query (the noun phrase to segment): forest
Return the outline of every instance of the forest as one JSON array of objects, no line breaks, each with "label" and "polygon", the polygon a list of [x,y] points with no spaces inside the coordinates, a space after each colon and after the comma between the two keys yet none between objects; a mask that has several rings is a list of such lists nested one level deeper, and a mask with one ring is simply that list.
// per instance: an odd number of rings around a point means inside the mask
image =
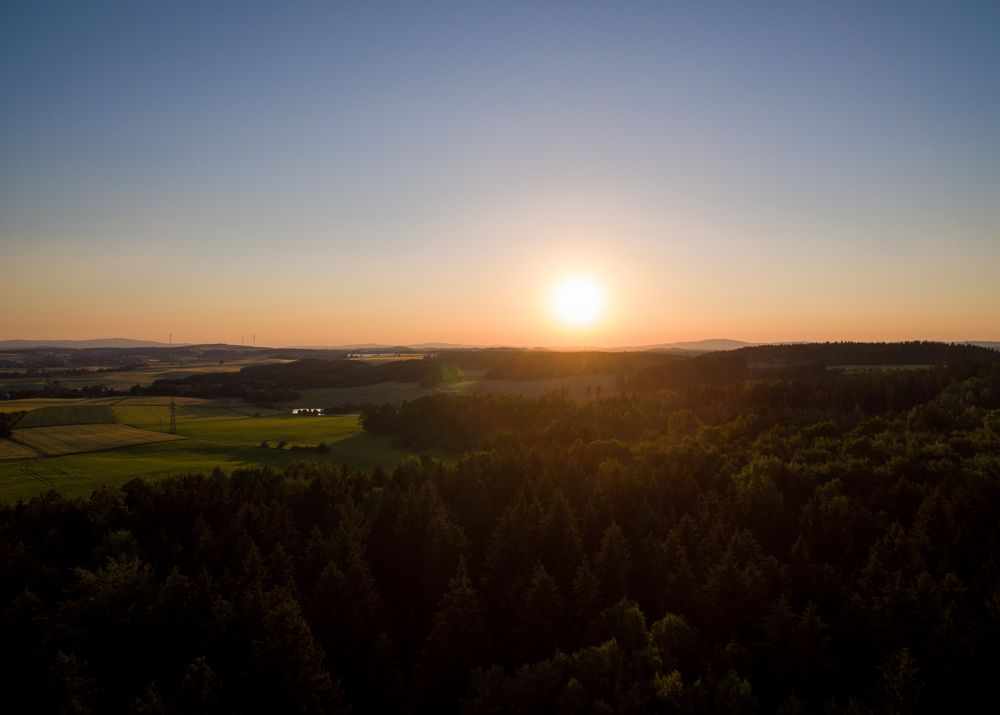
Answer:
[{"label": "forest", "polygon": [[[410,448],[454,457],[415,457],[391,471],[354,472],[300,461],[281,472],[263,468],[130,483],[72,500],[53,492],[0,509],[0,670],[7,678],[6,712],[206,713],[210,712],[677,713],[925,713],[974,711],[992,699],[1000,662],[1000,353],[961,346],[844,346],[752,349],[679,361],[635,361],[617,394],[578,402],[557,391],[540,398],[444,394],[364,409],[362,426]],[[838,364],[884,365],[882,369],[836,370]],[[558,358],[541,357],[537,364],[551,373]]]},{"label": "forest", "polygon": [[880,366],[916,366],[975,364],[994,361],[1000,356],[996,351],[972,345],[928,342],[874,343],[841,342],[798,345],[765,345],[717,353],[638,351],[628,352],[519,350],[515,349],[456,349],[429,354],[420,359],[373,364],[347,359],[342,354],[306,355],[288,363],[249,365],[236,372],[208,372],[183,378],[159,379],[147,388],[135,388],[134,394],[199,396],[204,397],[244,397],[251,401],[279,401],[295,395],[297,390],[372,385],[388,381],[415,382],[428,387],[453,381],[467,371],[474,371],[486,378],[519,381],[603,374],[616,376],[617,391],[648,391],[668,388],[683,389],[693,385],[726,384],[757,378],[791,377],[824,373],[828,367],[857,365]]}]

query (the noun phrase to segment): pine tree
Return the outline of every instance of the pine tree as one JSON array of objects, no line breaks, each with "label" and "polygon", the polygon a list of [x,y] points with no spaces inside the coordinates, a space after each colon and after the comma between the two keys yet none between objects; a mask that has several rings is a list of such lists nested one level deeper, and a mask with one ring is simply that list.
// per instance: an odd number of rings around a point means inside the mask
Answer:
[{"label": "pine tree", "polygon": [[594,559],[594,572],[601,586],[601,594],[604,605],[608,605],[628,596],[630,575],[632,569],[630,548],[621,528],[614,520],[605,531],[602,539],[600,548]]},{"label": "pine tree", "polygon": [[342,695],[339,688],[323,665],[325,651],[314,640],[309,626],[300,613],[298,605],[291,597],[285,596],[272,605],[264,616],[259,637],[255,639],[246,679],[240,686],[241,709],[261,710],[274,712],[295,710],[303,712],[324,713],[337,712]]},{"label": "pine tree", "polygon": [[586,555],[584,555],[576,571],[572,587],[573,606],[576,618],[580,623],[584,623],[595,615],[600,606],[601,596],[600,582],[594,574]]},{"label": "pine tree", "polygon": [[456,705],[458,695],[465,691],[470,672],[476,666],[482,663],[486,639],[485,612],[480,598],[469,579],[464,560],[462,560],[456,573],[451,580],[433,620],[433,627],[421,652],[415,669],[414,678],[420,699],[426,704],[445,708]]},{"label": "pine tree", "polygon": [[566,614],[566,602],[556,581],[546,570],[540,560],[536,565],[523,597],[523,601],[517,620],[518,639],[520,647],[515,662],[533,661],[550,655],[558,647],[562,644],[567,625]]}]

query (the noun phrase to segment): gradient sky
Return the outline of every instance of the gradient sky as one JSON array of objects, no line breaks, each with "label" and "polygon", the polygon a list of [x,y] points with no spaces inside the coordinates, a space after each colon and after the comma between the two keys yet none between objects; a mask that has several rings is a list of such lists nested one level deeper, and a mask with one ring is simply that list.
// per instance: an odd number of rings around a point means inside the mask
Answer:
[{"label": "gradient sky", "polygon": [[[0,339],[125,337],[192,342],[236,341],[255,333],[259,345],[439,342],[523,345],[639,345],[717,336],[759,341],[850,339],[1000,339],[1000,2],[494,2],[49,2],[32,0],[0,4]],[[595,327],[569,329],[553,320],[547,298],[561,276],[587,274],[605,287],[608,312]]]}]

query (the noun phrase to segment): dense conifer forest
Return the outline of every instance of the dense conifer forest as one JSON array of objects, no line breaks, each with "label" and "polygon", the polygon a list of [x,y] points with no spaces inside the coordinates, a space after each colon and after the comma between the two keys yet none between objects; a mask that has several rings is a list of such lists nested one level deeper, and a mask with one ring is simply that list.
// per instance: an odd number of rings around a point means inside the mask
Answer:
[{"label": "dense conifer forest", "polygon": [[[351,473],[301,462],[278,474],[264,468],[131,483],[75,501],[52,493],[0,509],[0,658],[7,712],[154,712],[770,713],[847,713],[970,712],[995,699],[992,678],[1000,669],[1000,379],[996,352],[911,345],[905,360],[901,348],[762,349],[634,366],[618,394],[577,402],[558,392],[540,398],[442,395],[364,410],[363,426],[413,449],[454,456],[414,458],[391,472]],[[829,370],[830,364],[927,364],[913,369]],[[556,359],[538,358],[549,373]]]}]

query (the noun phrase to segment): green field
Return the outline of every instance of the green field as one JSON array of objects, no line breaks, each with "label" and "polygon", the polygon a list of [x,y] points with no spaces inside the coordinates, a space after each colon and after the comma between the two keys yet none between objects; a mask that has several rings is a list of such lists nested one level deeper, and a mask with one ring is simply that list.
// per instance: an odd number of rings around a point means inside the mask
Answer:
[{"label": "green field", "polygon": [[216,400],[212,401],[199,398],[188,397],[146,396],[127,397],[111,396],[112,397],[88,398],[31,398],[0,401],[0,412],[6,413],[21,411],[32,411],[44,407],[68,406],[107,405],[131,405],[135,404],[168,406],[173,401],[179,406],[189,405],[218,404],[226,405],[239,403],[248,407],[244,402],[236,400]]},{"label": "green field", "polygon": [[35,398],[0,401],[0,412],[6,413],[22,411],[32,411],[42,407],[59,406],[78,406],[96,404],[110,404],[123,398],[106,398],[83,399],[69,398]]},{"label": "green field", "polygon": [[281,403],[286,408],[324,408],[347,404],[360,405],[368,403],[378,404],[416,399],[424,395],[433,393],[434,389],[422,387],[418,383],[398,382],[385,382],[377,384],[353,387],[337,388],[316,388],[300,390],[300,395],[297,399]]},{"label": "green field", "polygon": [[357,417],[308,417],[304,416],[254,417],[225,416],[179,420],[176,433],[212,443],[235,446],[247,444],[256,446],[265,440],[273,445],[284,440],[289,445],[314,446],[322,442],[340,441],[357,433]]},{"label": "green field", "polygon": [[[282,410],[270,410],[235,401],[231,405],[224,401],[212,401],[202,400],[195,404],[177,405],[176,412],[178,424],[188,421],[218,418],[232,418],[261,416],[275,416],[287,414]],[[119,422],[148,429],[166,429],[169,425],[170,409],[168,405],[148,403],[148,398],[135,398],[112,405],[112,409]]]},{"label": "green field", "polygon": [[94,451],[181,438],[167,433],[139,429],[115,423],[110,424],[83,424],[63,425],[14,430],[13,439],[40,454],[47,457]]},{"label": "green field", "polygon": [[[120,485],[137,476],[151,478],[196,472],[208,472],[218,466],[228,471],[242,466],[267,465],[280,469],[300,459],[347,466],[351,469],[369,469],[379,465],[392,468],[411,453],[392,446],[389,438],[362,432],[356,415],[317,417],[266,414],[256,417],[240,414],[252,408],[246,405],[220,406],[203,402],[198,405],[187,405],[177,409],[177,439],[155,430],[162,413],[164,429],[168,423],[168,408],[162,405],[120,404],[114,407],[121,424],[27,429],[15,434],[43,433],[47,430],[123,429],[172,440],[60,456],[20,459],[11,458],[0,461],[0,502],[28,498],[49,489],[56,489],[67,495],[85,496],[101,484]],[[321,442],[330,446],[329,453],[289,449],[293,445],[313,447]],[[285,449],[274,448],[280,440],[288,443]],[[268,450],[258,446],[263,440],[272,445]]]},{"label": "green field", "polygon": [[108,405],[92,404],[88,405],[65,405],[40,407],[29,412],[20,419],[15,425],[18,430],[30,428],[50,427],[59,425],[104,424],[117,422],[115,414]]}]

